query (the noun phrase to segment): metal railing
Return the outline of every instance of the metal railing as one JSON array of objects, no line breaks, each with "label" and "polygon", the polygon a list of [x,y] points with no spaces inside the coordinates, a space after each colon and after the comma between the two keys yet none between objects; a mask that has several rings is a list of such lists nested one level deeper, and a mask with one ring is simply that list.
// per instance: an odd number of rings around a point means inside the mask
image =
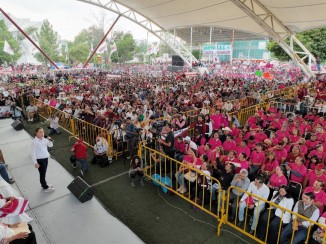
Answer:
[{"label": "metal railing", "polygon": [[[222,215],[224,211],[225,207],[222,200],[223,196],[223,192],[219,181],[211,176],[204,173],[195,167],[192,167],[167,156],[163,153],[150,148],[140,142],[139,147],[138,154],[144,163],[144,173],[147,178],[151,179],[154,183],[166,188],[183,199],[189,202],[199,209],[209,214],[218,220],[222,219]],[[188,180],[184,177],[188,172],[192,174],[193,181]],[[180,193],[180,187],[184,192],[188,192],[186,194]],[[200,177],[205,178],[205,182],[200,181]],[[175,175],[177,180],[173,180]],[[168,178],[169,185],[166,183]],[[182,184],[178,183],[182,180]]]},{"label": "metal railing", "polygon": [[[292,211],[292,209],[287,209],[279,205],[258,196],[250,193],[240,188],[232,186],[228,189],[226,200],[226,211],[221,222],[219,224],[218,228],[221,228],[222,224],[226,224],[249,237],[259,243],[266,243],[269,235],[277,235],[277,240],[276,244],[281,244],[280,239],[283,226],[284,228],[283,221],[284,213],[291,214],[290,223],[287,224],[292,224],[291,221],[293,221],[296,225],[298,217],[310,223],[305,240],[305,243],[308,243],[312,230],[313,224],[325,230],[326,226],[310,219],[297,213]],[[258,211],[261,205],[264,204],[265,212],[268,211],[268,216],[265,235],[259,237],[258,239],[257,233],[257,229],[259,221],[259,217],[257,217],[256,223],[252,223],[256,225],[256,227],[252,235],[248,232],[246,230],[248,226],[248,221],[247,217],[250,217],[249,209],[247,205],[244,214],[244,223],[242,228],[238,226],[239,203],[242,196],[237,196],[237,198],[232,200],[236,201],[236,207],[235,220],[230,222],[229,218],[230,206],[235,203],[230,201],[231,191],[235,189],[240,192],[256,199],[258,204],[255,206],[254,211]],[[271,211],[274,209],[279,209],[281,212],[280,222],[277,233],[269,233],[269,229],[271,218]],[[296,230],[293,229],[292,231],[290,243],[293,243],[294,235]],[[326,235],[323,238],[323,243],[325,243]],[[259,212],[255,214],[259,216]],[[267,206],[268,204],[268,208],[265,208]],[[264,212],[262,210],[260,213]],[[295,217],[293,220],[293,215]]]}]

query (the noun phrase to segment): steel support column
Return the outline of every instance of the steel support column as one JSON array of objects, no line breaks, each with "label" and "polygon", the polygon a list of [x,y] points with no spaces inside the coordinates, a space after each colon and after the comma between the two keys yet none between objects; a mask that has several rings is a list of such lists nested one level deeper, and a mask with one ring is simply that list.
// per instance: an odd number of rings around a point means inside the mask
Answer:
[{"label": "steel support column", "polygon": [[96,47],[93,51],[91,55],[88,58],[86,62],[83,67],[84,68],[86,67],[89,62],[93,57],[97,50],[105,40],[106,39],[108,35],[111,31],[121,16],[122,15],[118,15],[118,16],[113,23],[109,29],[103,37]]},{"label": "steel support column", "polygon": [[60,69],[58,67],[50,58],[34,41],[26,34],[12,18],[1,8],[0,7],[0,12],[17,28],[25,37],[26,38],[33,44],[33,46],[37,48],[46,58],[56,69]]},{"label": "steel support column", "polygon": [[284,50],[299,66],[308,76],[314,76],[314,74],[311,70],[311,68],[306,65],[304,61],[305,57],[301,58],[298,54],[303,53],[294,50],[293,45],[289,46],[284,40],[289,37],[293,39],[303,51],[306,55],[310,56],[310,59],[314,59],[313,56],[304,46],[299,40],[295,38],[294,34],[279,20],[258,0],[230,0],[243,11],[269,34],[271,38],[277,42]]},{"label": "steel support column", "polygon": [[141,26],[155,36],[165,43],[178,55],[182,58],[187,65],[191,66],[191,60],[198,61],[191,53],[182,43],[181,41],[174,39],[172,34],[165,30],[159,25],[150,19],[134,10],[124,5],[113,0],[107,0],[106,3],[96,0],[76,0],[78,1],[86,3],[103,8],[112,12],[116,13]]}]

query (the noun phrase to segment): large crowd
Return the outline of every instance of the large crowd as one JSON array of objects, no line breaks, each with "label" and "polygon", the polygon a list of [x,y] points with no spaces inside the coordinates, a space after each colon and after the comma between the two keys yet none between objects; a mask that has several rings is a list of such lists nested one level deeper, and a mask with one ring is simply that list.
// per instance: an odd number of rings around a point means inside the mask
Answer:
[{"label": "large crowd", "polygon": [[[326,140],[325,101],[316,99],[311,107],[320,109],[311,109],[307,106],[308,84],[304,85],[294,99],[296,105],[294,113],[287,113],[272,103],[267,109],[257,109],[256,113],[248,119],[245,125],[241,127],[237,116],[229,114],[249,104],[240,104],[239,98],[252,97],[255,104],[260,103],[262,94],[295,85],[304,84],[309,81],[296,67],[289,64],[283,65],[265,65],[261,67],[258,63],[244,61],[233,64],[220,64],[209,67],[211,72],[202,76],[189,77],[185,74],[168,74],[160,77],[144,76],[123,72],[121,76],[112,78],[108,72],[88,70],[61,72],[54,75],[39,71],[40,75],[21,72],[21,76],[4,75],[0,88],[0,106],[26,105],[28,120],[32,120],[38,106],[49,105],[63,112],[69,117],[77,118],[111,131],[121,124],[123,131],[123,139],[128,145],[129,149],[133,149],[139,132],[141,139],[148,140],[149,145],[158,131],[154,124],[163,117],[167,122],[161,132],[165,137],[158,136],[157,141],[160,146],[154,148],[183,163],[183,168],[173,169],[179,184],[178,192],[190,195],[196,202],[201,200],[199,196],[194,194],[194,185],[188,189],[186,182],[195,183],[187,173],[191,167],[197,167],[207,176],[196,179],[201,185],[209,185],[209,175],[219,180],[223,190],[227,190],[230,186],[234,186],[284,207],[326,225],[324,209],[326,202],[325,184]],[[230,196],[231,203],[230,220],[241,226],[244,220],[245,207],[254,209],[253,219],[249,232],[261,238],[265,238],[268,218],[265,203],[240,191],[233,189]],[[280,221],[285,225],[280,237],[280,242],[284,244],[292,229],[296,229],[293,244],[305,239],[310,223],[299,219],[293,222],[294,217],[275,208],[270,219],[269,234],[279,230]],[[184,112],[195,111],[196,119],[192,125],[195,131],[194,136],[170,136],[172,132],[184,129],[190,125]],[[130,150],[128,155],[131,159],[132,175],[142,175],[139,163],[141,159],[135,156],[135,150]],[[325,229],[317,228],[311,238],[311,243],[322,243]],[[105,154],[107,143],[101,138],[96,141],[102,145],[100,155]],[[324,89],[324,82],[313,81],[309,84],[318,89]],[[28,95],[33,95],[40,102],[36,104],[28,104]],[[272,234],[268,236],[268,243],[274,243],[278,236]],[[254,75],[259,68],[267,76]],[[58,121],[52,124],[55,133],[58,128]],[[208,107],[214,107],[214,111],[211,115]],[[154,161],[159,161],[155,155],[151,155]],[[56,121],[55,115],[50,121]]]}]

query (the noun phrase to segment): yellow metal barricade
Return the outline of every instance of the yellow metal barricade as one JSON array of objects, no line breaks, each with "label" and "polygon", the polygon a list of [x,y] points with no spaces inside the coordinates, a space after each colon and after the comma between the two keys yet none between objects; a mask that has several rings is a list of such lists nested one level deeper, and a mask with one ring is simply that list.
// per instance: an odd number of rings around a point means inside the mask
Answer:
[{"label": "yellow metal barricade", "polygon": [[[219,230],[222,226],[222,224],[226,224],[230,226],[243,234],[260,243],[266,243],[269,235],[277,235],[277,242],[274,244],[280,244],[280,236],[282,231],[283,223],[283,218],[286,213],[291,215],[291,222],[293,215],[311,223],[308,229],[307,235],[305,239],[305,243],[308,243],[312,230],[313,224],[325,230],[326,226],[311,220],[301,215],[272,202],[250,193],[242,189],[232,186],[228,190],[226,200],[226,212],[218,226]],[[244,221],[242,226],[238,226],[239,221],[238,219],[239,213],[239,209],[240,201],[242,196],[238,196],[235,198],[231,198],[231,193],[233,189],[248,195],[248,196],[253,197],[258,200],[253,211],[258,211],[258,210],[262,203],[266,209],[263,211],[268,211],[268,218],[267,222],[265,235],[258,238],[257,233],[257,228],[259,221],[259,216],[257,218],[256,228],[252,234],[246,231],[249,225],[247,217],[250,217],[249,208],[245,206],[244,215]],[[271,217],[271,212],[273,208],[277,208],[281,210],[281,214],[279,227],[277,233],[269,233],[269,228]],[[235,219],[231,221],[229,220],[230,206],[234,203],[236,207],[235,209],[236,211],[234,215]],[[290,243],[293,243],[294,233],[295,235],[295,230],[292,230],[292,234],[290,238],[291,239]],[[325,243],[326,234],[323,238],[323,243]],[[264,212],[261,210],[260,214]],[[288,223],[292,225],[292,222]],[[295,222],[297,220],[292,220]]]},{"label": "yellow metal barricade", "polygon": [[[222,219],[222,216],[225,208],[222,199],[223,190],[221,190],[221,186],[218,180],[210,176],[205,174],[197,168],[188,167],[184,164],[174,159],[167,156],[163,153],[150,148],[142,144],[141,143],[138,152],[144,163],[144,173],[146,177],[150,179],[156,184],[164,187],[178,196],[189,202],[199,209],[209,214],[218,220]],[[185,180],[185,176],[189,172],[191,175],[193,181]],[[199,177],[202,177],[206,181],[200,183]],[[185,169],[180,171],[180,166]],[[178,183],[182,180],[182,184]],[[212,201],[215,197],[216,201]]]}]

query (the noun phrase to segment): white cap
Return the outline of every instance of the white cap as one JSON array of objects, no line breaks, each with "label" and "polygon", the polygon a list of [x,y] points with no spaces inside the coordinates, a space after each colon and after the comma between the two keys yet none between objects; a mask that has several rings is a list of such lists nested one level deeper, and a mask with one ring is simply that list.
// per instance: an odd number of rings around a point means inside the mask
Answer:
[{"label": "white cap", "polygon": [[182,140],[187,141],[191,141],[191,138],[188,136],[187,136]]},{"label": "white cap", "polygon": [[226,127],[221,130],[226,131],[232,132],[232,130],[228,127]]}]

